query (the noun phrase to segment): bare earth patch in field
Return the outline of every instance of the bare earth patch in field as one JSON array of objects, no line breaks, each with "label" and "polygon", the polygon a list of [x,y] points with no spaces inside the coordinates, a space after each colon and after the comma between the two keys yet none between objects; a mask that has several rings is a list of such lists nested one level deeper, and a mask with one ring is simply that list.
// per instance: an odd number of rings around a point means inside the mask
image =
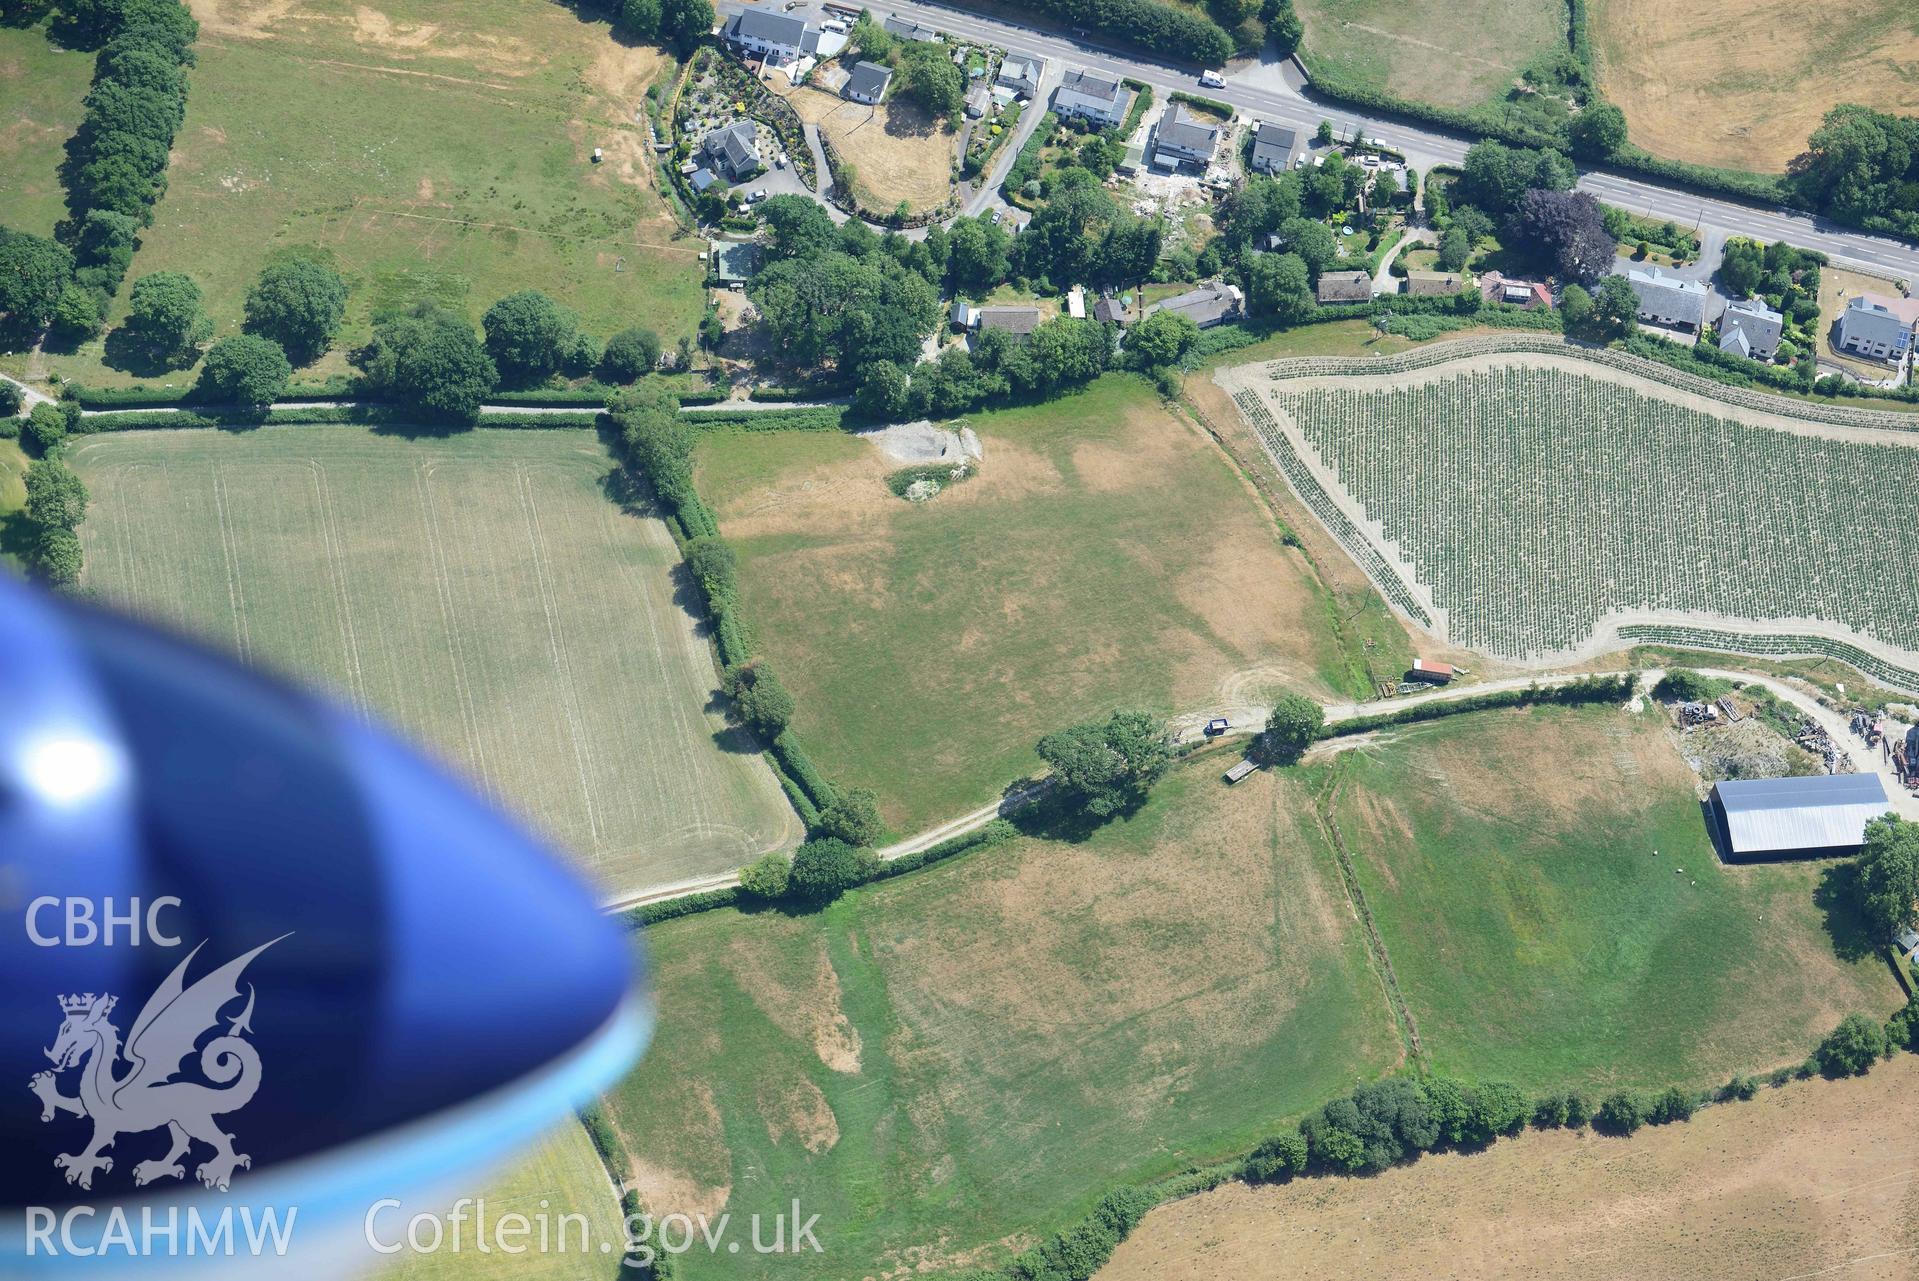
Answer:
[{"label": "bare earth patch in field", "polygon": [[1919,1276],[1919,1057],[1901,1054],[1860,1080],[1803,1082],[1623,1140],[1563,1132],[1531,1133],[1478,1154],[1429,1157],[1370,1179],[1306,1179],[1284,1187],[1252,1188],[1239,1183],[1154,1210],[1098,1274],[1099,1281],[1162,1281],[1170,1277],[1233,1277],[1256,1281],[1352,1276],[1578,1281],[1607,1276],[1650,1281],[1748,1281],[1752,1278],[1848,1278],[1907,1281]]},{"label": "bare earth patch in field", "polygon": [[810,87],[800,87],[787,96],[802,119],[817,125],[822,135],[832,141],[840,156],[854,168],[853,186],[865,195],[869,207],[886,212],[904,200],[914,212],[932,208],[945,200],[951,188],[955,137],[914,103],[899,101],[868,107]]},{"label": "bare earth patch in field", "polygon": [[342,427],[250,433],[152,432],[90,438],[75,450],[75,463],[93,492],[94,510],[84,527],[88,586],[260,663],[298,676],[432,748],[483,791],[511,807],[577,857],[611,895],[731,869],[797,837],[797,823],[762,760],[711,709],[717,678],[701,627],[679,600],[678,554],[659,519],[643,509],[624,510],[602,490],[614,468],[591,431],[487,432],[419,443]]},{"label": "bare earth patch in field", "polygon": [[1845,101],[1903,115],[1919,110],[1919,26],[1913,22],[1910,6],[1895,0],[1862,0],[1810,10],[1792,0],[1718,0],[1680,13],[1662,0],[1596,0],[1592,23],[1603,92],[1627,115],[1631,140],[1654,154],[1696,163],[1776,173],[1801,151],[1826,110]]}]

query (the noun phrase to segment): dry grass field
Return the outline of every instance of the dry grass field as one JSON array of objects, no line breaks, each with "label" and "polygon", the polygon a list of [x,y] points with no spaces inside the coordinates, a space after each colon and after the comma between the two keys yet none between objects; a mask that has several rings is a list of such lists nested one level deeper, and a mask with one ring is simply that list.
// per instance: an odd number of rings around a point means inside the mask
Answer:
[{"label": "dry grass field", "polygon": [[801,87],[786,95],[802,119],[816,124],[822,135],[832,141],[840,156],[854,168],[853,183],[865,205],[874,210],[889,211],[903,201],[915,212],[939,205],[951,191],[956,138],[915,104],[901,100],[869,107],[811,87]]},{"label": "dry grass field", "polygon": [[1544,1281],[1632,1278],[1636,1281],[1810,1281],[1912,1281],[1919,1276],[1919,1057],[1903,1054],[1861,1079],[1799,1083],[1622,1140],[1568,1132],[1531,1133],[1478,1154],[1429,1157],[1370,1179],[1306,1179],[1286,1186],[1255,1188],[1236,1183],[1153,1211],[1098,1275],[1098,1281],[1164,1281],[1168,1278],[1228,1277],[1267,1281],[1349,1276]]},{"label": "dry grass field", "polygon": [[[653,182],[651,150],[634,114],[662,66],[659,50],[615,43],[604,21],[587,21],[549,0],[472,0],[453,6],[416,1],[192,0],[201,28],[184,123],[175,140],[164,196],[132,266],[132,278],[157,270],[184,271],[201,285],[218,337],[238,330],[245,290],[276,253],[319,254],[345,275],[352,290],[340,343],[314,372],[343,372],[345,350],[365,339],[373,311],[431,298],[463,310],[475,320],[495,299],[516,289],[539,287],[579,313],[586,328],[602,337],[642,317],[670,343],[698,322],[702,293],[697,241],[681,240]],[[104,366],[98,342],[52,361],[54,370],[96,384],[130,382],[132,374]],[[13,107],[17,87],[0,81],[0,107]],[[594,146],[605,148],[605,163],[590,163]]]},{"label": "dry grass field", "polygon": [[1654,154],[1695,163],[1776,173],[1801,151],[1827,109],[1850,101],[1906,116],[1919,110],[1919,31],[1910,6],[1897,0],[1858,0],[1813,8],[1788,0],[1718,0],[1681,10],[1661,0],[1593,0],[1592,25],[1603,93],[1627,114],[1631,140]]},{"label": "dry grass field", "polygon": [[1299,0],[1295,8],[1306,30],[1301,53],[1310,70],[1328,69],[1345,78],[1411,100],[1449,107],[1473,107],[1504,94],[1527,64],[1565,40],[1566,9],[1563,0]]},{"label": "dry grass field", "polygon": [[607,1113],[628,1140],[642,1199],[654,1213],[773,1214],[795,1198],[819,1220],[825,1254],[786,1258],[683,1256],[682,1277],[861,1278],[953,1273],[992,1262],[1077,1218],[1114,1183],[1153,1177],[1249,1147],[1271,1122],[1394,1066],[1400,1053],[1380,987],[1299,777],[1266,773],[1226,790],[1213,756],[1173,771],[1139,812],[1077,843],[1019,840],[854,892],[817,914],[711,912],[649,929],[647,941],[661,1023],[648,1057],[607,1099]]},{"label": "dry grass field", "polygon": [[[405,1253],[371,1275],[390,1281],[614,1281],[633,1275],[621,1266],[620,1243],[624,1241],[622,1215],[611,1181],[583,1127],[570,1119],[540,1141],[509,1170],[491,1179],[487,1187],[466,1189],[464,1193],[482,1202],[489,1232],[507,1214],[522,1214],[534,1224],[533,1233],[522,1242],[524,1254],[479,1253],[473,1240],[475,1208],[468,1208],[462,1249],[452,1250],[451,1227],[441,1249],[431,1254]],[[382,1214],[376,1225],[382,1245],[400,1240],[416,1207],[408,1206]],[[546,1216],[549,1249],[538,1249],[540,1216]],[[418,1208],[443,1217],[451,1207],[451,1202]],[[598,1248],[602,1241],[613,1242],[616,1252],[603,1255]],[[584,1229],[574,1220],[560,1216],[583,1216]],[[580,1250],[584,1230],[586,1251]]]},{"label": "dry grass field", "polygon": [[83,530],[88,587],[240,653],[330,689],[351,706],[383,716],[573,853],[610,894],[730,869],[797,836],[797,823],[763,761],[710,707],[717,681],[705,636],[677,598],[678,553],[660,520],[618,506],[603,490],[613,466],[591,431],[484,431],[419,442],[348,427],[266,429],[242,436],[204,430],[90,437],[72,452],[93,499]]},{"label": "dry grass field", "polygon": [[797,728],[828,777],[879,792],[883,817],[904,832],[975,809],[1038,763],[1032,745],[1047,731],[1138,704],[1167,713],[1244,700],[1254,691],[1283,685],[1329,696],[1339,687],[1341,660],[1326,628],[1327,606],[1302,557],[1287,547],[1258,499],[1198,431],[1168,414],[1145,381],[1113,375],[1085,391],[1042,406],[978,414],[967,420],[985,442],[981,472],[922,506],[893,497],[884,477],[902,465],[857,438],[808,432],[712,432],[699,446],[698,483],[739,554],[743,606],[767,657],[798,700]]}]

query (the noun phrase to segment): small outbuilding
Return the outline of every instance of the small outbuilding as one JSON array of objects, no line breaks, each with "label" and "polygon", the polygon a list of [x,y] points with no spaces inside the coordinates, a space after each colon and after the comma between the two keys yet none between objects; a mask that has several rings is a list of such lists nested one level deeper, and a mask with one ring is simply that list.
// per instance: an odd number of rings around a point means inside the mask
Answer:
[{"label": "small outbuilding", "polygon": [[1257,764],[1251,759],[1243,759],[1227,770],[1224,775],[1225,781],[1229,784],[1237,783],[1257,770]]},{"label": "small outbuilding", "polygon": [[1723,853],[1731,859],[1761,859],[1850,856],[1862,848],[1866,824],[1892,808],[1878,774],[1843,774],[1751,780],[1730,780],[1713,784],[1710,805]]},{"label": "small outbuilding", "polygon": [[1907,927],[1895,933],[1894,942],[1902,957],[1910,963],[1919,963],[1919,929]]},{"label": "small outbuilding", "polygon": [[1405,676],[1409,681],[1441,685],[1450,683],[1456,674],[1452,665],[1416,657]]}]

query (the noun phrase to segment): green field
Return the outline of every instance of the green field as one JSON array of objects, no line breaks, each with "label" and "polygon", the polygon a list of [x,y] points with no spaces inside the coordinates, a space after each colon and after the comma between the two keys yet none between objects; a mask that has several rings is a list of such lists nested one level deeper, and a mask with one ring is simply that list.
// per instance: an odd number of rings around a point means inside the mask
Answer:
[{"label": "green field", "polygon": [[711,709],[717,680],[702,629],[678,601],[679,554],[661,521],[608,498],[613,466],[590,430],[486,431],[415,441],[353,427],[271,428],[241,435],[210,431],[144,432],[86,439],[71,451],[93,501],[81,532],[87,561],[84,586],[335,691],[348,704],[383,716],[569,849],[611,893],[722,871],[797,837],[797,824],[760,756]]},{"label": "green field", "polygon": [[740,557],[743,606],[764,654],[798,699],[797,727],[828,777],[878,791],[886,820],[903,832],[956,816],[991,801],[1005,784],[1038,765],[1031,746],[1046,732],[1123,705],[1195,711],[1249,682],[1329,691],[1340,662],[1326,633],[1323,601],[1297,552],[1283,547],[1268,513],[1207,441],[1164,409],[1144,381],[1113,375],[1087,391],[1040,407],[984,413],[967,420],[985,442],[981,472],[924,505],[893,498],[883,478],[900,465],[858,439],[815,433],[715,432],[698,449],[698,482]]},{"label": "green field", "polygon": [[[453,7],[401,0],[377,8],[331,0],[301,6],[212,0],[194,7],[202,25],[184,125],[176,138],[167,189],[132,267],[132,277],[159,270],[185,271],[202,286],[219,335],[238,331],[245,290],[276,253],[314,253],[332,262],[352,286],[347,323],[337,351],[319,364],[318,373],[344,370],[343,351],[365,338],[373,311],[429,297],[464,309],[474,318],[505,292],[537,286],[580,313],[585,328],[601,336],[643,322],[672,342],[697,324],[703,299],[698,241],[680,239],[653,182],[651,148],[633,117],[661,63],[658,50],[617,45],[603,22],[584,22],[558,3],[479,0]],[[97,343],[52,367],[88,382],[129,381],[129,375],[102,367]],[[9,116],[25,108],[23,82],[0,79]],[[7,32],[8,47],[38,34]],[[605,149],[604,164],[589,161],[595,145]]]},{"label": "green field", "polygon": [[[496,1225],[502,1215],[521,1214],[538,1226],[541,1214],[547,1217],[550,1250],[532,1249],[538,1238],[528,1236],[524,1254],[478,1253],[469,1234],[461,1250],[453,1251],[449,1234],[440,1250],[430,1254],[406,1254],[373,1274],[387,1281],[493,1281],[496,1277],[522,1281],[615,1281],[633,1275],[621,1269],[621,1254],[601,1255],[599,1242],[624,1242],[622,1215],[610,1180],[583,1127],[571,1120],[540,1141],[528,1155],[486,1187],[467,1194],[483,1202],[487,1223]],[[382,1245],[401,1239],[413,1208],[384,1214],[376,1224]],[[561,1215],[582,1215],[586,1220],[586,1257],[580,1252],[581,1228],[574,1221],[561,1225]],[[468,1207],[466,1233],[472,1234],[475,1210]],[[444,1215],[452,1200],[432,1211]]]},{"label": "green field", "polygon": [[1296,0],[1296,10],[1306,30],[1300,53],[1311,74],[1333,73],[1340,80],[1407,99],[1444,107],[1467,108],[1504,96],[1523,68],[1542,55],[1566,45],[1567,12],[1564,0],[1306,0]]},{"label": "green field", "polygon": [[58,49],[47,40],[44,25],[30,28],[0,26],[0,176],[0,226],[47,236],[66,214],[64,190],[57,175],[66,144],[80,122],[94,63],[92,54]]},{"label": "green field", "polygon": [[1859,1009],[1887,1017],[1901,1002],[1882,959],[1863,946],[1847,908],[1828,921],[1821,881],[1829,863],[1722,866],[1711,849],[1689,771],[1670,743],[1662,713],[1601,708],[1477,714],[1399,732],[1389,747],[1342,756],[1339,822],[1431,1064],[1438,1072],[1511,1080],[1525,1087],[1715,1085],[1732,1075],[1800,1061],[1843,1014]]},{"label": "green field", "polygon": [[24,569],[24,558],[29,540],[33,537],[31,523],[25,518],[25,473],[29,461],[17,440],[0,439],[0,565],[18,571]]},{"label": "green field", "polygon": [[1393,1066],[1400,1048],[1304,789],[1293,779],[1262,774],[1228,793],[1211,758],[1173,772],[1146,808],[1077,845],[1022,840],[854,893],[815,916],[710,912],[648,931],[660,1029],[645,1061],[609,1099],[609,1115],[626,1136],[648,1210],[773,1215],[797,1196],[805,1213],[818,1213],[823,1254],[794,1259],[684,1257],[684,1276],[862,1277],[986,1261],[1078,1216],[1114,1184],[1163,1174],[1250,1146],[1274,1121]]}]

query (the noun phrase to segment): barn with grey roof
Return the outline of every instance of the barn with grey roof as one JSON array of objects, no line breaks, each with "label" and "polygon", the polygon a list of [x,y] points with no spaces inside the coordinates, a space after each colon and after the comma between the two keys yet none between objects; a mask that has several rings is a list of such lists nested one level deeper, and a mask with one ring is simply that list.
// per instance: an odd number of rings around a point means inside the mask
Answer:
[{"label": "barn with grey roof", "polygon": [[1882,780],[1875,774],[1843,774],[1751,780],[1730,780],[1714,784],[1711,795],[1711,810],[1724,855],[1734,860],[1851,855],[1863,847],[1865,824],[1891,810]]}]

